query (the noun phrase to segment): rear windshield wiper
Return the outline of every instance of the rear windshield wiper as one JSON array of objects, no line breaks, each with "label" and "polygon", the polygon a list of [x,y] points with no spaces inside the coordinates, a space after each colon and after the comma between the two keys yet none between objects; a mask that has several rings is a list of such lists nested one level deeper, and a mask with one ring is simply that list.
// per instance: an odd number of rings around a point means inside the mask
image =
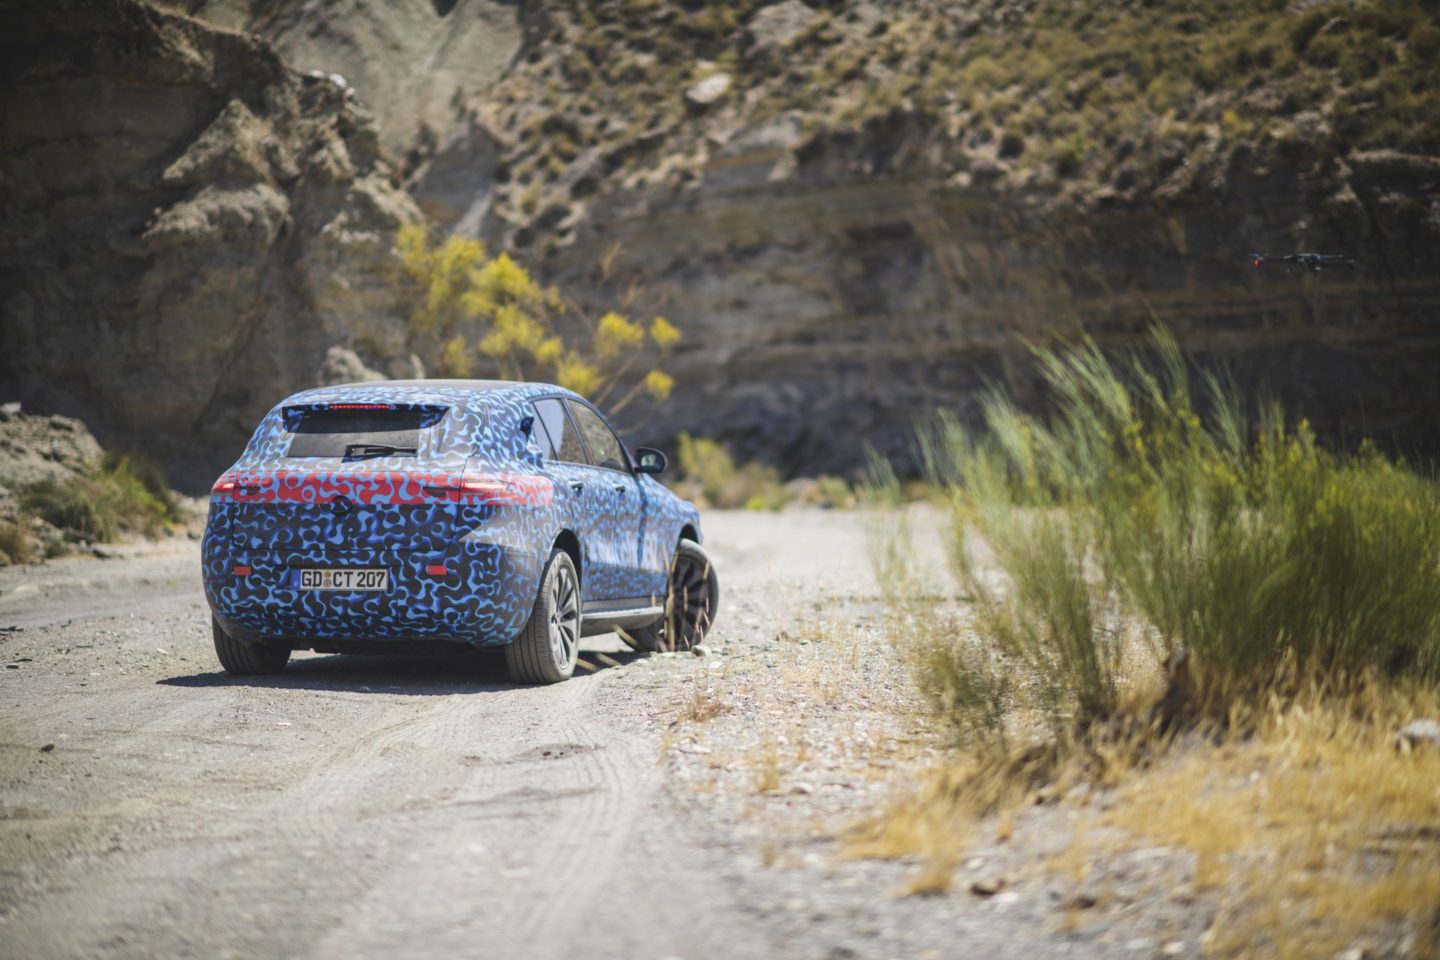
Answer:
[{"label": "rear windshield wiper", "polygon": [[400,455],[415,455],[418,449],[414,447],[398,447],[386,444],[368,443],[352,443],[345,446],[345,459]]}]

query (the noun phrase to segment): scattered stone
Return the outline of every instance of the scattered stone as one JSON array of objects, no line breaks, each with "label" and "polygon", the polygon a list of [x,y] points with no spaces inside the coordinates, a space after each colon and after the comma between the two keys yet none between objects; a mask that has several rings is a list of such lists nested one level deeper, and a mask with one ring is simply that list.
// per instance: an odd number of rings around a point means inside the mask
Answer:
[{"label": "scattered stone", "polygon": [[1440,749],[1440,724],[1430,718],[1413,721],[1400,730],[1397,734],[1395,740],[1396,749],[1403,753],[1409,753],[1422,745]]},{"label": "scattered stone", "polygon": [[1183,953],[1185,949],[1185,945],[1184,941],[1176,940],[1169,942],[1162,946],[1161,953],[1166,956],[1177,956]]},{"label": "scattered stone", "polygon": [[813,794],[815,790],[814,785],[803,781],[793,784],[790,791],[792,794],[803,795]]},{"label": "scattered stone", "polygon": [[722,72],[714,74],[704,79],[687,89],[685,96],[687,102],[691,107],[703,109],[712,105],[721,99],[730,89],[732,82],[730,75]]},{"label": "scattered stone", "polygon": [[55,749],[55,745],[52,741],[52,743],[48,743],[40,747],[39,751],[43,753],[47,753],[51,752]]},{"label": "scattered stone", "polygon": [[978,879],[972,882],[969,889],[972,894],[982,897],[991,897],[1001,892],[1007,883],[1004,877],[987,877]]},{"label": "scattered stone", "polygon": [[747,25],[746,29],[756,53],[767,53],[785,46],[801,35],[810,26],[817,12],[799,0],[784,0],[762,8],[753,15]]},{"label": "scattered stone", "polygon": [[704,645],[696,645],[691,650],[692,654],[697,657],[706,657],[710,655],[711,649]]},{"label": "scattered stone", "polygon": [[1064,904],[1066,908],[1074,909],[1087,910],[1095,907],[1099,902],[1098,896],[1092,892],[1086,891],[1082,891],[1073,895],[1066,900]]}]

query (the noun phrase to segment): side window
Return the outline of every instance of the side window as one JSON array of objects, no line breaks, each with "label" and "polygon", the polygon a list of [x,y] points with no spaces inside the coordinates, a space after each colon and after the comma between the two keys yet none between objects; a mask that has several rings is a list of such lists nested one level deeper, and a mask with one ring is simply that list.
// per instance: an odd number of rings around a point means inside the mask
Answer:
[{"label": "side window", "polygon": [[623,471],[627,469],[625,453],[619,440],[601,417],[589,407],[583,404],[571,402],[567,404],[584,439],[594,464],[605,468]]},{"label": "side window", "polygon": [[553,398],[534,401],[534,407],[537,413],[537,428],[535,433],[541,440],[543,453],[552,460],[586,464],[586,458],[578,435],[566,414],[563,402]]}]

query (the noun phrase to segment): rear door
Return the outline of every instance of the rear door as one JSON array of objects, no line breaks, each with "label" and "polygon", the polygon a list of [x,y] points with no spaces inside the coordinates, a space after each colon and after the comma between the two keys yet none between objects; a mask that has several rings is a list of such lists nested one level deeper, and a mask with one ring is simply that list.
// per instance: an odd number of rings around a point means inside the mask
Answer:
[{"label": "rear door", "polygon": [[600,414],[587,404],[567,399],[566,404],[585,444],[588,461],[586,472],[586,506],[599,521],[593,549],[607,577],[607,599],[627,599],[646,600],[657,595],[656,587],[646,575],[643,539],[645,514],[642,488],[632,470],[628,454],[620,440]]}]

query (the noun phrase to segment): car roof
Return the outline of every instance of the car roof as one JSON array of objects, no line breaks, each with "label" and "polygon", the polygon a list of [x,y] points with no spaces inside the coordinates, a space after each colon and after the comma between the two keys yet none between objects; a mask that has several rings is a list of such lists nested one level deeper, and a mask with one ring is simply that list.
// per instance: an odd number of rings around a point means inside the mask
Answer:
[{"label": "car roof", "polygon": [[349,383],[312,388],[292,395],[282,402],[282,406],[301,404],[364,400],[379,402],[433,403],[467,407],[484,406],[493,401],[517,400],[546,395],[579,396],[571,391],[549,383],[512,381],[457,379],[412,379],[408,380],[380,380]]}]

